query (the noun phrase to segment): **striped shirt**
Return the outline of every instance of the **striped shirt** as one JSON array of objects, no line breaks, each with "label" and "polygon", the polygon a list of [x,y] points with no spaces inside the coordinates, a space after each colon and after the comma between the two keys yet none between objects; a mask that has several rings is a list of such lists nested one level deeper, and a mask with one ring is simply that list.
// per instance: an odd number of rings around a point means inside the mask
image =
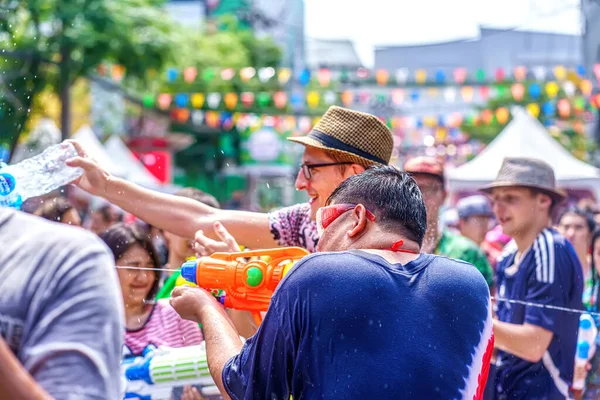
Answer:
[{"label": "striped shirt", "polygon": [[203,341],[203,337],[199,326],[194,322],[182,319],[173,308],[169,305],[168,300],[159,300],[154,306],[146,322],[142,328],[135,330],[127,330],[125,340],[125,345],[129,354],[136,355],[140,355],[147,346],[152,345],[158,347],[162,346],[176,348],[197,345]]},{"label": "striped shirt", "polygon": [[[553,337],[547,350],[539,362],[532,363],[500,350],[497,360],[498,373],[496,380],[496,392],[505,394],[509,398],[546,399],[552,400],[569,398],[569,388],[572,383],[579,318],[579,314],[534,306],[499,301],[497,314],[500,321],[521,325],[526,323],[538,326],[552,332]],[[516,261],[517,248],[514,241],[509,243],[498,262],[497,279],[499,297],[537,304],[549,305],[577,309],[582,309],[583,276],[581,266],[572,246],[565,238],[552,229],[544,229],[536,238],[531,247]]]}]

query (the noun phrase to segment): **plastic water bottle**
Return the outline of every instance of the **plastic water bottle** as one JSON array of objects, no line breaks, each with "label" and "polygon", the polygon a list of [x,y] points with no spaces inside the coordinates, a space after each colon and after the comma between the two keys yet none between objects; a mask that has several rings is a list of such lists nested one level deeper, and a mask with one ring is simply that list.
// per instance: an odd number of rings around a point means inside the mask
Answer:
[{"label": "plastic water bottle", "polygon": [[83,169],[66,166],[66,161],[78,155],[73,145],[67,142],[52,146],[42,153],[34,157],[25,160],[17,164],[0,167],[0,206],[7,206],[19,209],[25,200],[46,194],[63,186],[75,180],[82,175]]},{"label": "plastic water bottle", "polygon": [[585,382],[587,374],[585,370],[586,365],[596,352],[596,339],[598,332],[593,317],[589,314],[582,314],[580,320],[575,361],[575,370],[576,372],[573,381],[573,389],[578,390],[583,390],[585,386]]}]

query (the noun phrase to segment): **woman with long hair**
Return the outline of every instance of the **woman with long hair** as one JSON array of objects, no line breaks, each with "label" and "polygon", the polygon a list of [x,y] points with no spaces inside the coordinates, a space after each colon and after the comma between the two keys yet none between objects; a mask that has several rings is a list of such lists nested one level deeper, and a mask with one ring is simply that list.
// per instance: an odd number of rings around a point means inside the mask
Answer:
[{"label": "woman with long hair", "polygon": [[[125,308],[125,317],[126,329],[124,353],[126,357],[141,356],[145,349],[164,346],[174,348],[198,345],[204,340],[199,326],[193,322],[182,319],[179,315],[170,305],[167,299],[158,301],[154,300],[159,287],[160,271],[160,260],[149,236],[145,232],[135,225],[126,225],[121,223],[112,226],[99,235],[111,250],[114,256]],[[186,387],[183,394],[185,399],[202,399],[198,390],[193,387]]]}]

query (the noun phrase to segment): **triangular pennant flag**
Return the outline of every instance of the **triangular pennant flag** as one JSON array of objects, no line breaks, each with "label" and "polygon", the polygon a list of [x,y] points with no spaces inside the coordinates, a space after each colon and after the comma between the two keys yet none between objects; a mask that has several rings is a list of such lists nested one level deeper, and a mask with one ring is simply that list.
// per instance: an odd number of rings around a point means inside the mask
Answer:
[{"label": "triangular pennant flag", "polygon": [[184,81],[188,83],[189,83],[193,82],[196,78],[198,73],[197,68],[193,67],[186,67],[183,72]]},{"label": "triangular pennant flag", "polygon": [[227,81],[232,80],[235,75],[235,70],[231,68],[227,68],[222,70],[220,75],[222,80]]},{"label": "triangular pennant flag", "polygon": [[576,91],[576,87],[574,83],[571,81],[565,81],[563,84],[563,89],[567,97],[573,97]]},{"label": "triangular pennant flag", "polygon": [[354,94],[350,91],[344,91],[343,93],[342,91],[341,98],[342,104],[347,107],[351,105],[352,105],[354,98]]},{"label": "triangular pennant flag", "polygon": [[210,108],[214,109],[218,107],[221,99],[221,94],[219,93],[209,93],[207,97],[207,101],[209,108]]},{"label": "triangular pennant flag", "polygon": [[192,123],[193,125],[198,126],[202,125],[204,122],[204,112],[200,110],[195,110],[191,113],[191,117]]},{"label": "triangular pennant flag", "polygon": [[461,89],[461,93],[464,101],[469,102],[471,102],[473,98],[474,91],[472,87],[470,86],[466,86]]},{"label": "triangular pennant flag", "polygon": [[521,82],[525,80],[527,76],[527,68],[523,66],[518,66],[514,68],[514,76],[517,81]]},{"label": "triangular pennant flag", "polygon": [[424,69],[420,69],[415,72],[415,82],[419,84],[423,84],[426,82],[427,78],[427,73]]},{"label": "triangular pennant flag", "polygon": [[516,83],[511,86],[511,93],[513,97],[516,101],[521,101],[523,98],[525,93],[525,89],[523,84],[519,83]]},{"label": "triangular pennant flag", "polygon": [[396,69],[395,77],[398,84],[402,85],[406,84],[409,75],[409,71],[408,68],[401,68],[397,70]]},{"label": "triangular pennant flag", "polygon": [[191,103],[194,108],[202,108],[204,104],[205,98],[204,94],[202,93],[196,93],[191,96]]},{"label": "triangular pennant flag", "polygon": [[336,102],[337,96],[335,92],[331,91],[327,91],[324,96],[324,103],[328,105],[332,105]]},{"label": "triangular pennant flag", "polygon": [[356,74],[359,79],[366,79],[369,77],[370,73],[370,72],[367,68],[361,67],[362,68],[358,68]]},{"label": "triangular pennant flag", "polygon": [[569,116],[571,112],[571,107],[569,101],[566,99],[562,99],[558,101],[557,106],[557,107],[560,117],[565,118],[569,117]]},{"label": "triangular pennant flag", "polygon": [[388,71],[385,69],[378,69],[375,76],[376,78],[377,84],[381,86],[385,86],[386,85],[388,81],[389,75]]},{"label": "triangular pennant flag", "polygon": [[275,72],[274,68],[270,67],[266,67],[268,68],[260,68],[258,74],[259,79],[262,83],[266,83],[267,82],[275,76]]},{"label": "triangular pennant flag", "polygon": [[331,79],[331,71],[327,68],[322,68],[318,71],[317,78],[317,79],[321,87],[325,88],[325,87],[329,86]]},{"label": "triangular pennant flag", "polygon": [[281,109],[285,107],[287,103],[287,95],[285,92],[279,91],[274,94],[273,97],[274,104],[277,108]]},{"label": "triangular pennant flag", "polygon": [[545,90],[547,95],[551,98],[555,98],[557,96],[559,89],[559,87],[557,83],[552,81],[553,82],[548,82],[545,86]]},{"label": "triangular pennant flag", "polygon": [[224,94],[224,102],[226,106],[229,110],[232,110],[237,106],[238,98],[237,94],[232,92],[231,92]]},{"label": "triangular pennant flag", "polygon": [[566,68],[564,66],[560,65],[557,66],[553,68],[555,69],[553,70],[555,77],[558,81],[562,81],[566,78],[567,72]]},{"label": "triangular pennant flag", "polygon": [[289,80],[292,74],[291,75],[291,70],[288,68],[282,68],[278,70],[278,79],[280,84],[285,85]]},{"label": "triangular pennant flag", "polygon": [[592,95],[591,94],[593,90],[593,85],[591,81],[587,80],[582,80],[580,83],[580,89],[583,95],[584,94],[586,96]]},{"label": "triangular pennant flag", "polygon": [[240,96],[241,101],[244,107],[249,108],[254,104],[254,93],[250,92],[242,92]]},{"label": "triangular pennant flag", "polygon": [[159,108],[160,108],[164,110],[170,107],[172,99],[171,95],[167,93],[163,93],[158,96],[158,102]]},{"label": "triangular pennant flag", "polygon": [[307,103],[310,108],[316,108],[319,104],[320,98],[320,94],[315,91],[311,91],[307,94],[306,99]]},{"label": "triangular pennant flag", "polygon": [[394,89],[391,94],[393,104],[396,105],[401,105],[404,101],[405,97],[405,93],[403,89]]},{"label": "triangular pennant flag", "polygon": [[453,74],[455,82],[461,85],[465,82],[467,74],[467,70],[464,68],[458,68],[454,69]]},{"label": "triangular pennant flag", "polygon": [[533,73],[535,77],[536,80],[540,81],[544,81],[546,77],[547,71],[546,72],[546,67],[542,66],[537,66],[533,68]]},{"label": "triangular pennant flag", "polygon": [[255,75],[256,74],[256,70],[252,67],[246,67],[241,69],[239,73],[240,75],[241,80],[245,82],[251,80]]}]

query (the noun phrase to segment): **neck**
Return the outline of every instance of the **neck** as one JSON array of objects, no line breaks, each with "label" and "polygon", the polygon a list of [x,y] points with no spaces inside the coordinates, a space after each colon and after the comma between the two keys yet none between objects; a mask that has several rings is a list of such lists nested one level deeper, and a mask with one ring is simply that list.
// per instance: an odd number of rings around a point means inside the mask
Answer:
[{"label": "neck", "polygon": [[125,303],[125,313],[126,321],[130,321],[128,320],[138,317],[146,312],[146,305],[143,303],[135,304],[131,304]]},{"label": "neck", "polygon": [[580,249],[576,251],[576,253],[581,264],[584,275],[584,278],[588,277],[590,272],[591,266],[590,264],[588,255],[586,250],[584,249]]},{"label": "neck", "polygon": [[[400,258],[404,259],[408,256],[417,257],[420,251],[419,245],[415,242],[398,235],[391,235],[388,233],[382,232],[376,235],[372,235],[357,243],[355,248],[361,250],[379,254],[385,258],[396,259]],[[392,247],[399,242],[403,242],[396,251],[392,250]],[[383,254],[387,254],[388,256],[384,256]]]},{"label": "neck", "polygon": [[517,246],[518,252],[522,254],[529,249],[534,242],[539,233],[548,227],[547,222],[540,223],[538,222],[531,227],[528,231],[517,235],[513,235],[513,239],[514,239]]}]

